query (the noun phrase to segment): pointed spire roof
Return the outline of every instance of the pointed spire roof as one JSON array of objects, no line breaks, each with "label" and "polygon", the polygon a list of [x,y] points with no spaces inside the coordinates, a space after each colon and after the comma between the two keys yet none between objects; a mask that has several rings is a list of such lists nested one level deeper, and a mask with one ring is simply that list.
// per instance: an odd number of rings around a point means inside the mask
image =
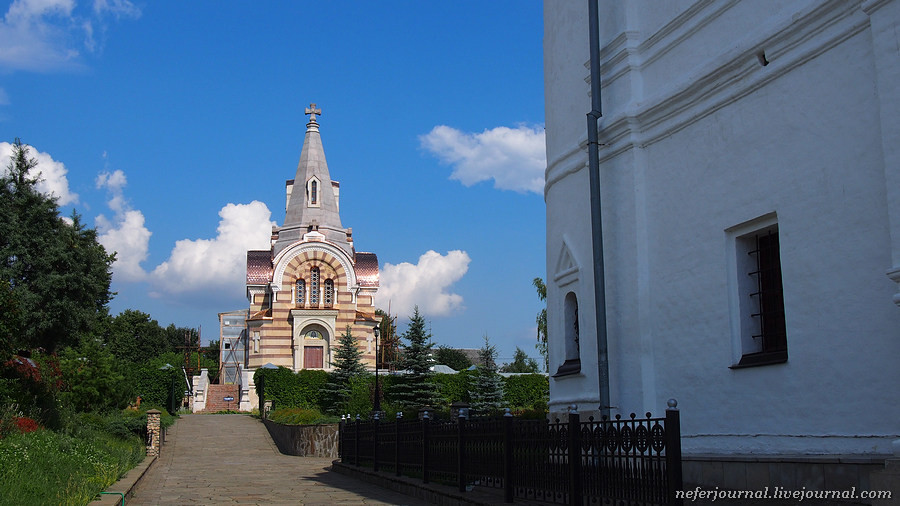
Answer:
[{"label": "pointed spire roof", "polygon": [[310,116],[300,157],[287,206],[284,224],[279,230],[279,236],[273,253],[277,255],[282,249],[299,240],[308,232],[317,232],[324,235],[325,239],[337,243],[352,255],[352,247],[347,240],[347,232],[342,226],[334,186],[330,176],[320,135],[316,116],[321,115],[321,111],[314,102],[304,112]]}]

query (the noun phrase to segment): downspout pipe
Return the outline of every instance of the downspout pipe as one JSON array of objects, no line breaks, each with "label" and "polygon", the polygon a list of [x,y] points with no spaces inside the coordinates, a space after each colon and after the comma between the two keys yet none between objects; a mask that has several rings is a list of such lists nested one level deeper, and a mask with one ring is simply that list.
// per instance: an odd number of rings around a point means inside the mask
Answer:
[{"label": "downspout pipe", "polygon": [[598,122],[602,116],[601,99],[600,49],[598,0],[587,0],[589,17],[590,57],[590,66],[592,109],[587,115],[588,157],[588,166],[590,177],[590,193],[594,295],[597,338],[599,394],[601,415],[610,416],[609,363],[608,357],[607,314],[606,310],[604,253],[603,246],[599,160]]}]

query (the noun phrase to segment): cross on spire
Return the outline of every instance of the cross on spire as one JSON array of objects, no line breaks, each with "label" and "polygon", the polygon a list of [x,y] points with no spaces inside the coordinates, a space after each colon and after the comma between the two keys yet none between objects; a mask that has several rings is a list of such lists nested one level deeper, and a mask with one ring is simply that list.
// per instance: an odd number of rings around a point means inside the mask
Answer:
[{"label": "cross on spire", "polygon": [[311,115],[310,116],[309,120],[312,124],[316,122],[316,115],[321,115],[321,109],[316,107],[318,105],[315,103],[311,103],[310,106],[305,109],[305,114]]}]

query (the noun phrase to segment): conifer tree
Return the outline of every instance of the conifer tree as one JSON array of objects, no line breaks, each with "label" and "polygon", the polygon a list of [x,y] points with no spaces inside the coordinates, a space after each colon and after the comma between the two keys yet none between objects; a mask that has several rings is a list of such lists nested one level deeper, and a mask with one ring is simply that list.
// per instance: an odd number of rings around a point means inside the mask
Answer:
[{"label": "conifer tree", "polygon": [[323,396],[331,412],[338,413],[343,412],[345,407],[349,400],[351,392],[351,382],[353,378],[361,376],[367,373],[366,369],[361,360],[362,354],[358,346],[357,340],[352,334],[351,327],[348,325],[344,334],[340,336],[338,346],[335,351],[334,360],[331,364],[334,369],[329,373],[328,380],[323,389]]},{"label": "conifer tree", "polygon": [[435,385],[431,381],[433,360],[431,355],[434,344],[431,340],[431,334],[426,331],[424,318],[420,314],[416,305],[407,330],[402,336],[408,343],[402,352],[401,367],[406,372],[393,387],[391,393],[396,403],[405,409],[417,409],[424,406],[434,405],[438,398]]},{"label": "conifer tree", "polygon": [[473,388],[470,392],[471,406],[476,415],[482,416],[495,414],[500,409],[503,396],[502,380],[497,371],[496,357],[497,353],[496,346],[490,344],[488,336],[484,335],[484,344],[479,351],[479,357],[482,363],[477,369]]},{"label": "conifer tree", "polygon": [[83,225],[79,216],[74,213],[68,222],[61,218],[55,197],[44,194],[37,189],[41,174],[33,174],[38,162],[29,156],[29,147],[16,138],[6,171],[0,169],[0,280],[5,281],[0,287],[0,341],[6,341],[0,352],[39,348],[52,352],[77,343],[79,337],[92,332],[107,313],[110,299],[111,265],[114,259],[97,241],[96,231]]}]

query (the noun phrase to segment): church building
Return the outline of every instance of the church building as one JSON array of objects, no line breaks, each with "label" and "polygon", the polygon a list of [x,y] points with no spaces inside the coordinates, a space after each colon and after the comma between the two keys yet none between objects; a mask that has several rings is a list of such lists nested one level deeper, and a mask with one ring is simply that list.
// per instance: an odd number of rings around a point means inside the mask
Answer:
[{"label": "church building", "polygon": [[[374,329],[381,318],[375,315],[373,300],[379,284],[378,260],[375,253],[356,252],[351,229],[343,227],[339,211],[339,183],[331,179],[316,118],[322,113],[313,103],[305,112],[310,116],[295,178],[286,182],[286,216],[282,226],[273,228],[270,250],[247,251],[246,292],[249,302],[247,360],[244,384],[249,385],[254,370],[265,365],[283,366],[295,371],[306,369],[330,370],[339,338],[349,329],[358,342],[364,365],[375,368]],[[254,389],[250,386],[251,405],[256,406]]]},{"label": "church building", "polygon": [[738,490],[777,485],[790,490],[873,489],[888,460],[900,470],[900,366],[900,79],[900,0],[859,0],[810,2],[599,0],[544,0],[544,65],[546,109],[547,301],[550,365],[550,411],[557,417],[575,404],[582,416],[663,414],[672,398],[680,412],[685,483]]}]

